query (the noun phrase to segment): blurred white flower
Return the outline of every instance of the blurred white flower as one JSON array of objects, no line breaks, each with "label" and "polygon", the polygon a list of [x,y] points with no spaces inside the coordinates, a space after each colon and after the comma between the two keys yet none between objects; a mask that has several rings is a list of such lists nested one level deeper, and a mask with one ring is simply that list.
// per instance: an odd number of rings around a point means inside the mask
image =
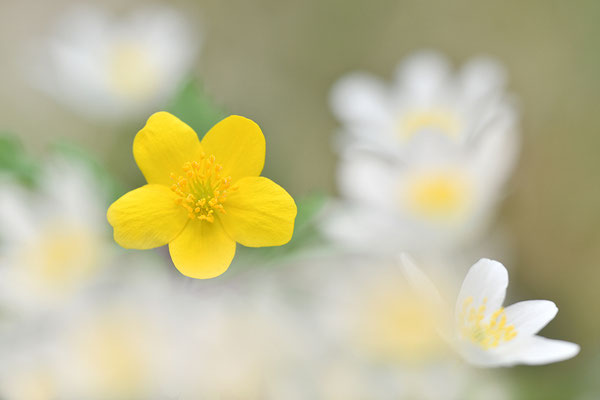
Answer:
[{"label": "blurred white flower", "polygon": [[397,159],[359,150],[348,150],[342,156],[338,173],[339,188],[343,201],[332,208],[323,225],[326,234],[349,247],[395,251],[400,247],[404,250],[417,252],[455,249],[483,235],[502,196],[502,190],[514,166],[518,147],[515,138],[504,136],[504,132],[491,130],[461,151],[449,151],[445,146],[433,143],[426,147],[417,147],[401,161]]},{"label": "blurred white flower", "polygon": [[[441,334],[454,345],[463,358],[474,365],[492,367],[522,364],[536,365],[557,362],[571,358],[578,354],[580,347],[574,343],[544,338],[536,334],[556,316],[558,309],[553,302],[545,300],[532,300],[519,302],[505,308],[502,306],[508,284],[508,274],[506,268],[498,262],[487,259],[482,259],[471,267],[465,278],[458,296],[454,312],[454,320],[449,316],[453,313],[448,309],[445,314],[448,318],[439,321],[439,329]],[[430,303],[443,307],[440,295],[436,288],[408,256],[402,255],[403,271],[414,286]]]},{"label": "blurred white flower", "polygon": [[324,335],[336,345],[343,345],[348,353],[364,359],[369,363],[386,364],[409,369],[434,363],[448,356],[445,342],[439,338],[436,330],[434,309],[423,303],[394,265],[380,260],[351,260],[339,255],[340,262],[331,261],[328,266],[330,270],[314,293],[318,300],[316,314],[324,331]]},{"label": "blurred white flower", "polygon": [[377,259],[338,254],[329,258],[322,257],[298,268],[298,273],[287,277],[301,287],[311,287],[310,296],[314,309],[309,309],[308,326],[314,337],[311,348],[318,351],[309,370],[313,371],[311,382],[315,381],[317,392],[310,398],[327,399],[432,399],[464,400],[473,383],[472,369],[457,360],[447,344],[436,332],[437,309],[421,299],[420,295],[414,292],[397,266]]},{"label": "blurred white flower", "polygon": [[189,346],[187,350],[186,364],[188,368],[186,389],[180,392],[178,399],[259,399],[304,398],[302,385],[298,384],[302,373],[300,367],[310,349],[310,343],[304,340],[304,327],[300,324],[296,314],[282,302],[282,295],[278,289],[256,279],[246,277],[245,283],[236,287],[235,292],[225,291],[207,298],[197,298],[185,314],[189,321]]},{"label": "blurred white flower", "polygon": [[22,399],[33,400],[50,400],[59,398],[59,391],[57,375],[52,361],[56,355],[53,350],[37,334],[34,340],[31,335],[23,336],[14,341],[3,337],[1,349],[3,356],[0,362],[0,396],[7,400],[18,400]]},{"label": "blurred white flower", "polygon": [[512,134],[516,117],[515,111],[505,92],[505,73],[502,67],[492,59],[482,57],[473,59],[463,66],[459,74],[452,75],[448,61],[440,54],[429,51],[422,51],[413,54],[398,66],[393,84],[389,85],[366,73],[354,73],[343,78],[334,86],[331,96],[331,107],[343,126],[339,144],[344,148],[350,146],[373,150],[383,154],[402,155],[416,144],[420,144],[432,137],[449,145],[462,146],[482,135],[490,129],[506,131],[507,135]]},{"label": "blurred white flower", "polygon": [[446,60],[437,54],[423,51],[412,56],[399,67],[396,84],[389,87],[373,78],[362,75],[344,78],[333,90],[332,107],[344,125],[338,141],[340,157],[338,180],[342,201],[333,205],[323,225],[325,232],[336,241],[355,249],[386,251],[397,251],[398,247],[413,252],[455,251],[475,239],[482,238],[502,196],[503,189],[516,163],[519,147],[519,136],[515,125],[516,114],[504,91],[504,73],[499,65],[489,59],[475,59],[468,63],[456,77],[451,76]]},{"label": "blurred white flower", "polygon": [[134,10],[130,15],[119,18],[109,15],[103,10],[91,5],[78,5],[66,12],[57,20],[53,31],[42,41],[32,48],[27,67],[32,84],[68,107],[89,117],[100,119],[116,119],[139,116],[164,105],[190,70],[200,44],[200,39],[193,31],[188,20],[178,10],[162,6],[145,7]]},{"label": "blurred white flower", "polygon": [[13,324],[10,330],[3,331],[0,349],[3,356],[0,360],[0,397],[10,399],[68,400],[85,399],[95,400],[114,399],[147,399],[170,398],[174,387],[179,391],[185,390],[179,385],[200,366],[201,360],[185,358],[197,344],[189,333],[193,331],[193,321],[185,318],[179,291],[169,285],[169,277],[144,257],[125,259],[122,272],[113,281],[105,280],[91,290],[81,291],[59,310],[51,314],[43,315]]},{"label": "blurred white flower", "polygon": [[180,343],[174,340],[174,334],[179,329],[186,329],[185,325],[174,326],[172,317],[177,314],[177,309],[168,296],[168,286],[161,284],[165,276],[157,276],[145,283],[132,282],[121,290],[112,290],[110,295],[105,294],[72,311],[66,323],[61,327],[54,342],[61,355],[55,358],[53,366],[58,373],[58,383],[61,390],[61,399],[128,399],[161,398],[164,388],[170,384],[171,375],[177,371],[184,374],[184,366],[177,363]]},{"label": "blurred white flower", "polygon": [[94,174],[78,161],[57,157],[45,164],[40,179],[40,186],[36,192],[26,189],[11,181],[0,181],[0,299],[5,307],[15,312],[44,312],[67,302],[97,277],[102,263],[110,253],[112,246],[108,236],[105,222],[106,196],[98,186]]}]

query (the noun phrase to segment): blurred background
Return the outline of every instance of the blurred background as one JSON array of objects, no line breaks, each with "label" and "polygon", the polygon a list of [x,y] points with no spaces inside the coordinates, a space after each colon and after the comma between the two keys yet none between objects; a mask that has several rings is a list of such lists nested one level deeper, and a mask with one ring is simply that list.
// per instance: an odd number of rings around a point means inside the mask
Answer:
[{"label": "blurred background", "polygon": [[[61,93],[71,91],[66,86],[40,89],[39,81],[49,82],[53,77],[31,78],[43,62],[43,41],[56,32],[57,21],[77,2],[59,1],[4,0],[0,5],[0,87],[0,131],[22,143],[25,154],[36,162],[46,158],[51,145],[60,141],[82,150],[97,162],[116,184],[107,196],[107,202],[145,182],[131,155],[132,140],[151,112],[167,108],[194,127],[200,136],[223,115],[238,114],[254,119],[263,129],[268,146],[264,175],[281,184],[296,200],[337,197],[336,173],[337,157],[331,145],[339,124],[328,105],[332,87],[341,76],[354,71],[365,71],[390,82],[397,63],[416,50],[433,49],[446,55],[455,69],[477,54],[491,56],[503,64],[508,76],[507,90],[515,96],[520,115],[521,149],[518,163],[505,190],[496,222],[509,237],[511,289],[509,303],[531,298],[552,299],[561,308],[557,318],[542,334],[579,343],[583,352],[575,359],[554,365],[503,370],[476,379],[509,382],[511,398],[522,399],[596,399],[600,391],[595,375],[600,362],[600,320],[592,315],[600,302],[598,262],[600,255],[600,175],[598,106],[600,99],[599,3],[595,1],[560,2],[556,1],[357,1],[341,0],[286,2],[265,0],[245,1],[172,1],[165,5],[183,14],[191,26],[183,35],[189,42],[174,43],[162,57],[181,52],[190,56],[169,89],[145,110],[136,110],[125,117],[89,116],[69,106],[78,99],[61,102]],[[273,267],[279,275],[265,274],[266,267],[249,277],[253,261],[239,261],[217,282],[175,282],[211,294],[215,306],[226,308],[217,299],[223,285],[240,297],[243,291],[261,291],[245,281],[269,281],[252,285],[272,285],[275,291],[293,292],[292,305],[317,283],[327,279],[338,280],[340,272],[315,273],[314,269],[327,269],[331,250],[320,250],[281,263],[301,263],[293,269]],[[151,3],[131,1],[100,1],[92,3],[109,15],[120,16]],[[386,384],[371,381],[367,384],[379,388],[356,398],[388,398],[377,394]],[[302,315],[323,307],[303,305],[295,324],[307,324]],[[344,373],[363,375],[361,370],[345,371],[348,365],[339,354],[335,358]],[[313,349],[326,344],[315,344],[315,338],[302,338],[302,346]],[[321,218],[321,210],[310,204],[307,219]],[[253,398],[249,394],[221,394],[222,398]],[[292,323],[273,322],[292,331]],[[273,397],[293,398],[285,391]],[[121,274],[126,264],[110,273]],[[193,398],[218,398],[213,394]],[[296,394],[297,398],[322,398]],[[289,332],[280,334],[292,340]]]}]

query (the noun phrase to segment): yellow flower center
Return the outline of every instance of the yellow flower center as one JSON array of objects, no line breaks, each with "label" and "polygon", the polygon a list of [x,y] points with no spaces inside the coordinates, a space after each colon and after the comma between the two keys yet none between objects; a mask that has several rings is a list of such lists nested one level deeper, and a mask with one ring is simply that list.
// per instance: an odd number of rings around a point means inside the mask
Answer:
[{"label": "yellow flower center", "polygon": [[187,210],[190,219],[196,219],[213,223],[216,210],[224,214],[225,210],[223,206],[227,198],[227,195],[237,188],[231,186],[231,176],[221,177],[222,165],[216,163],[215,156],[211,155],[207,157],[203,154],[200,161],[196,161],[186,162],[182,167],[183,175],[178,176],[174,173],[169,174],[174,183],[170,189],[178,195],[175,201]]},{"label": "yellow flower center", "polygon": [[408,207],[416,214],[429,219],[442,220],[450,220],[455,219],[461,216],[467,208],[470,199],[468,182],[464,176],[458,172],[447,171],[428,173],[413,178],[408,189]]},{"label": "yellow flower center", "polygon": [[416,110],[408,113],[402,116],[398,123],[398,133],[402,139],[409,139],[418,133],[423,130],[433,130],[444,134],[452,139],[456,139],[461,129],[461,123],[456,114],[447,110],[439,109],[430,109],[428,110]]},{"label": "yellow flower center", "polygon": [[434,326],[434,317],[431,310],[421,301],[413,295],[405,293],[389,292],[374,294],[375,298],[368,302],[363,319],[365,323],[360,326],[361,341],[373,355],[386,359],[402,360],[406,362],[417,362],[438,354],[443,347]]},{"label": "yellow flower center", "polygon": [[30,285],[30,289],[39,295],[58,296],[76,289],[96,272],[99,265],[98,259],[100,248],[99,238],[92,232],[85,228],[65,221],[54,221],[43,228],[39,237],[23,246],[21,255],[23,279]]},{"label": "yellow flower center", "polygon": [[513,324],[507,325],[507,320],[504,308],[497,309],[489,318],[485,317],[487,297],[479,307],[473,304],[473,297],[468,297],[463,304],[461,313],[459,317],[460,329],[461,336],[466,339],[486,350],[498,347],[500,344],[509,342],[517,336],[517,332]]},{"label": "yellow flower center", "polygon": [[84,374],[83,376],[88,379],[87,384],[99,391],[101,398],[143,398],[142,394],[149,381],[149,356],[146,348],[154,339],[152,331],[147,329],[151,327],[145,320],[137,320],[129,315],[101,315],[98,319],[85,324],[72,333],[68,339],[71,347],[66,348],[76,359]]},{"label": "yellow flower center", "polygon": [[142,100],[151,94],[157,89],[158,73],[147,53],[141,46],[134,43],[123,42],[115,45],[111,50],[109,55],[108,74],[109,83],[114,91],[119,95],[132,100]]}]

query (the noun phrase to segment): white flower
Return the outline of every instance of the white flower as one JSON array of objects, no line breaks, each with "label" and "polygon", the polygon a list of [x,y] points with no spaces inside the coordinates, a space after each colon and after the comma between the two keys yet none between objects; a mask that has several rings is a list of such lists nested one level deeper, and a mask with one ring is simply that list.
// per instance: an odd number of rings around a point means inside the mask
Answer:
[{"label": "white flower", "polygon": [[190,69],[197,50],[198,38],[193,36],[188,21],[177,10],[164,7],[149,7],[137,9],[127,17],[119,19],[107,15],[103,10],[90,6],[76,6],[61,17],[48,37],[32,49],[32,54],[28,62],[32,84],[68,107],[89,117],[116,119],[140,115],[161,106],[169,99]]},{"label": "white flower", "polygon": [[[332,347],[345,346],[347,352],[370,362],[411,369],[418,366],[431,365],[446,357],[446,343],[439,338],[435,329],[436,318],[432,309],[422,302],[419,295],[413,291],[402,274],[395,265],[385,261],[338,255],[336,259],[327,260],[327,274],[335,275],[321,278],[322,282],[317,286],[312,297],[319,298],[315,302],[315,315],[320,322],[314,325],[322,327],[324,336],[329,337]],[[308,268],[320,269],[312,266]]]},{"label": "white flower", "polygon": [[59,398],[59,391],[57,374],[52,361],[57,357],[56,350],[45,341],[45,329],[42,333],[39,329],[34,329],[16,338],[2,336],[1,352],[3,356],[0,362],[0,395],[4,399],[17,399],[46,400]]},{"label": "white flower", "polygon": [[396,251],[399,246],[410,252],[451,251],[482,237],[502,196],[502,191],[516,163],[519,147],[519,136],[515,126],[516,114],[504,91],[504,75],[500,66],[488,59],[477,59],[469,62],[456,77],[451,76],[447,62],[438,54],[423,52],[412,56],[400,66],[395,85],[388,87],[374,78],[361,75],[344,78],[333,90],[332,103],[334,111],[344,125],[338,142],[340,157],[338,180],[342,203],[331,210],[322,227],[330,237],[350,247]]},{"label": "white flower", "polygon": [[[95,299],[82,297],[78,299],[79,303],[60,326],[56,333],[55,344],[62,354],[53,361],[62,392],[60,398],[71,399],[125,399],[160,398],[180,362],[177,358],[182,345],[174,334],[180,329],[186,330],[186,325],[174,325],[173,315],[177,313],[176,305],[172,302],[162,273],[152,277],[145,277],[146,281],[132,281],[117,290],[113,287],[109,295],[104,294]],[[177,294],[170,292],[172,298]]]},{"label": "white flower", "polygon": [[392,155],[403,155],[416,144],[429,140],[426,136],[435,136],[438,141],[462,146],[493,129],[505,131],[506,135],[514,134],[515,111],[505,92],[505,74],[501,66],[491,59],[482,57],[469,61],[456,76],[452,75],[447,60],[438,53],[423,51],[412,55],[398,66],[393,84],[389,85],[366,73],[354,73],[343,78],[334,86],[331,96],[331,105],[334,113],[343,124],[343,135],[339,139],[343,148],[353,146]]},{"label": "white flower", "polygon": [[[576,344],[564,341],[547,339],[536,334],[556,316],[558,309],[553,302],[545,300],[532,300],[519,302],[505,308],[503,304],[508,284],[508,274],[506,269],[501,263],[487,259],[482,259],[471,267],[465,278],[458,296],[453,317],[439,323],[440,333],[452,343],[463,358],[474,365],[491,367],[524,364],[535,365],[553,363],[571,358],[578,354],[580,347]],[[425,275],[408,256],[401,256],[404,273],[412,283],[434,307],[444,307],[438,291]],[[448,308],[446,315],[452,314]]]},{"label": "white flower", "polygon": [[112,247],[106,228],[105,218],[106,202],[105,195],[96,183],[96,177],[83,165],[76,161],[60,157],[56,157],[44,164],[39,190],[28,190],[11,181],[0,181],[0,298],[6,307],[24,312],[43,312],[65,303],[98,277],[102,264]]},{"label": "white flower", "polygon": [[209,399],[226,398],[260,399],[303,398],[294,393],[303,389],[293,371],[297,371],[306,356],[316,344],[304,340],[304,330],[295,313],[284,303],[280,289],[271,285],[267,274],[260,274],[260,279],[249,279],[245,276],[245,282],[236,284],[235,291],[219,289],[218,296],[189,298],[186,319],[193,322],[186,328],[189,334],[186,360],[188,382],[183,385],[186,389],[180,391],[178,398],[185,399],[205,398]]},{"label": "white flower", "polygon": [[89,291],[61,309],[61,313],[50,318],[40,318],[32,324],[15,324],[10,335],[2,336],[2,351],[3,357],[0,361],[0,397],[12,399],[123,399],[166,398],[163,394],[171,376],[177,374],[182,375],[186,369],[177,357],[183,344],[176,334],[187,329],[186,325],[173,323],[178,310],[172,300],[178,295],[166,286],[165,276],[151,269],[147,275],[126,282],[120,287],[111,286],[110,290],[93,292]]},{"label": "white flower", "polygon": [[355,248],[375,248],[396,251],[399,245],[406,251],[416,252],[455,249],[483,235],[502,196],[502,190],[514,166],[518,147],[517,143],[506,138],[503,131],[489,131],[465,151],[447,151],[445,146],[432,144],[426,147],[418,147],[402,161],[395,158],[355,149],[346,151],[342,156],[338,172],[339,189],[343,199],[341,205],[331,210],[323,225],[325,232],[337,241]]},{"label": "white flower", "polygon": [[[316,259],[300,261],[296,266],[289,266],[286,281],[298,286],[295,290],[291,288],[287,291],[293,294],[310,287],[309,298],[310,304],[309,313],[312,319],[303,324],[314,336],[309,347],[317,352],[314,360],[307,370],[311,371],[309,383],[317,383],[318,395],[310,398],[329,399],[427,399],[462,400],[476,398],[468,395],[474,386],[482,383],[480,372],[457,360],[447,343],[438,335],[435,328],[436,310],[427,303],[411,287],[395,264],[371,257],[337,253],[329,257],[321,255]],[[496,376],[495,383],[501,383],[501,379]]]}]

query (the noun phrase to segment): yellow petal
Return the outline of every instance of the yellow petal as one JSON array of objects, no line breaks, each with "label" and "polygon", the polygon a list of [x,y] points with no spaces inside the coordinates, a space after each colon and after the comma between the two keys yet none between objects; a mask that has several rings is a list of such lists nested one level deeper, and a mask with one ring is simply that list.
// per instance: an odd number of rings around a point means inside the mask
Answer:
[{"label": "yellow petal", "polygon": [[195,132],[186,124],[168,112],[157,112],[150,117],[143,129],[139,131],[134,140],[133,147],[133,153],[137,164],[148,183],[156,183],[166,185],[172,184],[169,174],[174,173],[179,177],[182,166],[186,162],[198,160],[201,153],[200,142]]},{"label": "yellow petal", "polygon": [[162,185],[150,184],[126,193],[109,207],[107,214],[108,222],[113,226],[115,241],[123,247],[137,249],[148,249],[164,245],[176,237],[182,230],[188,220],[187,211],[175,202],[176,196],[170,189]]},{"label": "yellow petal", "polygon": [[265,177],[246,177],[236,183],[238,189],[231,194],[224,205],[226,214],[218,214],[226,230],[233,239],[245,246],[253,247],[272,246],[282,245],[288,242],[292,236],[297,209],[294,200],[282,187]]},{"label": "yellow petal", "polygon": [[217,163],[221,164],[223,168],[222,176],[231,176],[233,181],[248,176],[258,176],[262,171],[264,165],[265,155],[265,138],[259,126],[251,120],[237,115],[233,115],[224,119],[209,130],[202,140],[202,147],[207,155],[214,155]]},{"label": "yellow petal", "polygon": [[236,245],[235,241],[229,237],[217,219],[212,223],[205,221],[191,220],[178,237],[169,244],[169,248],[172,260],[177,269],[184,275],[198,279],[209,279],[220,275],[226,271],[234,257]]}]

